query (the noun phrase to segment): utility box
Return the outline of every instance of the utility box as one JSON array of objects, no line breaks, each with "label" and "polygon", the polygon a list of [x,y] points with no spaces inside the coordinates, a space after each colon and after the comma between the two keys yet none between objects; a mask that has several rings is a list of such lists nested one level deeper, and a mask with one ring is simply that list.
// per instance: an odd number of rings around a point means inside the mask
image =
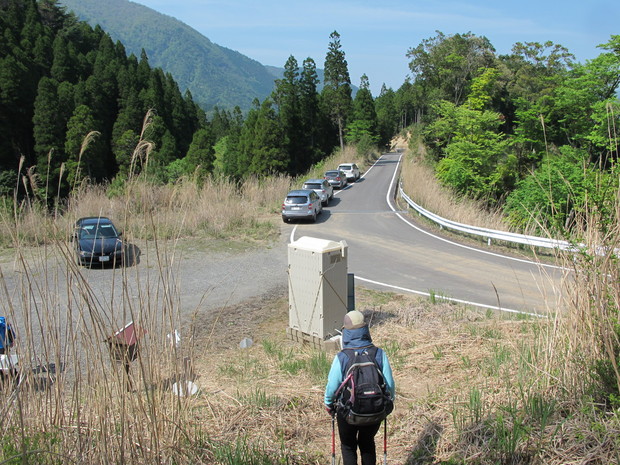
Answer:
[{"label": "utility box", "polygon": [[288,245],[289,312],[289,326],[286,332],[291,340],[309,342],[315,346],[325,348],[330,345],[325,339],[337,336],[342,326],[344,316],[348,310],[348,284],[347,261],[348,246],[345,241],[338,242],[304,236]]}]

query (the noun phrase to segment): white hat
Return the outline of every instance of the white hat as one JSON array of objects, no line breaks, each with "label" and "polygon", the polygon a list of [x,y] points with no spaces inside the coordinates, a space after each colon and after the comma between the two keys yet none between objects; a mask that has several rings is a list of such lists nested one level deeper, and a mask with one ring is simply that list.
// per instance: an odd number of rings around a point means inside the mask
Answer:
[{"label": "white hat", "polygon": [[354,310],[347,313],[344,318],[344,329],[356,329],[365,326],[364,315],[360,311]]}]

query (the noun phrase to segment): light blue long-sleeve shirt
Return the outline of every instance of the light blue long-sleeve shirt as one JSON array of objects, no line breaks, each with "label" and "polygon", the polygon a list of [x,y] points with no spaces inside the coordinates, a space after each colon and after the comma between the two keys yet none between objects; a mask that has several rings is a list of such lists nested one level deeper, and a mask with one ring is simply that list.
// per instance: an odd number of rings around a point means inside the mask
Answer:
[{"label": "light blue long-sleeve shirt", "polygon": [[[337,390],[343,381],[345,375],[343,362],[346,361],[346,356],[341,352],[334,357],[330,370],[324,396],[324,402],[327,406],[331,406],[335,400],[335,395]],[[367,348],[372,346],[372,339],[367,325],[363,327],[351,330],[343,329],[342,337],[343,349],[360,349]],[[377,361],[380,367],[387,387],[392,398],[395,399],[395,385],[391,368],[387,355],[382,349],[378,348],[377,353]]]}]

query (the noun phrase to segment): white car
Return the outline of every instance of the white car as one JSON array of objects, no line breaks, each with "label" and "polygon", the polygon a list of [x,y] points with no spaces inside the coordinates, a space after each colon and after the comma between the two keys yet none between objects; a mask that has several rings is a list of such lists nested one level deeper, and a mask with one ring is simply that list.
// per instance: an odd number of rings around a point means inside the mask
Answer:
[{"label": "white car", "polygon": [[358,166],[354,163],[348,163],[344,164],[341,164],[338,166],[338,170],[343,171],[345,174],[348,181],[357,181],[360,177],[360,170]]}]

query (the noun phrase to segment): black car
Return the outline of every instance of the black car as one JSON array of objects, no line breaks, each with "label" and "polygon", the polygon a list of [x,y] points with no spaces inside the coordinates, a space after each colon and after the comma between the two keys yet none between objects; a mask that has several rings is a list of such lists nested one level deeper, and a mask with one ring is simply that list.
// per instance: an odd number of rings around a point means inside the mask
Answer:
[{"label": "black car", "polygon": [[73,236],[73,240],[76,252],[78,264],[86,266],[101,265],[109,264],[113,266],[120,265],[123,263],[125,249],[123,240],[121,238],[122,233],[118,231],[110,219],[105,217],[85,217],[77,220],[75,224],[75,231]]}]

